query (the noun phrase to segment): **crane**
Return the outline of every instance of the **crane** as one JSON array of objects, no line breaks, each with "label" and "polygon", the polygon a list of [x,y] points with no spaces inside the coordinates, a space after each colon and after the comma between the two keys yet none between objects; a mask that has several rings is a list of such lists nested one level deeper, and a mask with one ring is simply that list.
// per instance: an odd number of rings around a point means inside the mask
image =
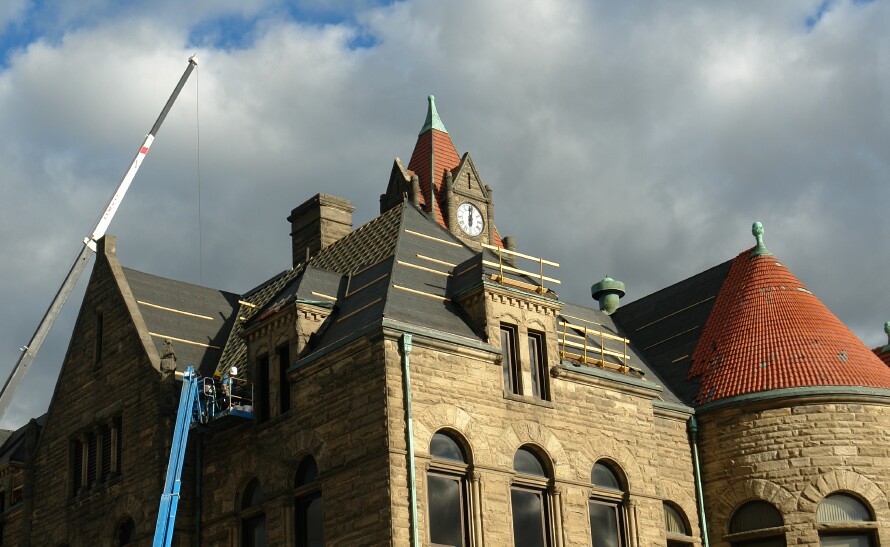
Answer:
[{"label": "crane", "polygon": [[13,397],[60,312],[62,307],[72,292],[91,255],[96,252],[97,241],[104,236],[125,195],[151,146],[156,135],[170,110],[197,63],[196,56],[192,55],[188,60],[188,64],[178,83],[142,144],[116,190],[89,236],[84,238],[82,248],[28,344],[22,348],[22,352],[0,392],[0,420],[5,414]]}]

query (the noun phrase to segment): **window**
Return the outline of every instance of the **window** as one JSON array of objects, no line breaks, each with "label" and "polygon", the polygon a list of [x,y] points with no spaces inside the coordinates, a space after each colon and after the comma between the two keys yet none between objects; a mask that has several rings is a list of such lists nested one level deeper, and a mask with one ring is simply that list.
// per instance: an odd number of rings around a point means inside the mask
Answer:
[{"label": "window", "polygon": [[69,459],[71,471],[71,496],[77,496],[83,494],[102,484],[120,473],[121,465],[122,437],[121,418],[119,417],[100,425],[95,426],[81,433],[69,442]]},{"label": "window", "polygon": [[825,547],[870,547],[875,545],[874,530],[862,529],[869,525],[876,527],[875,519],[870,509],[858,499],[848,494],[836,493],[825,497],[818,507],[816,517],[820,527],[820,546]]},{"label": "window", "polygon": [[289,347],[288,343],[278,347],[276,351],[278,359],[279,373],[278,383],[279,395],[279,414],[282,414],[290,410],[291,403],[290,392],[290,383],[287,374],[287,370],[290,364]]},{"label": "window", "polygon": [[95,327],[94,350],[94,364],[99,365],[101,362],[102,358],[104,327],[104,318],[102,313],[95,313]]},{"label": "window", "polygon": [[115,545],[120,546],[128,545],[135,542],[136,536],[135,524],[131,517],[125,517],[118,526],[115,535]]},{"label": "window", "polygon": [[20,469],[12,473],[11,480],[11,490],[10,507],[15,506],[24,500],[24,470]]},{"label": "window", "polygon": [[241,498],[240,512],[241,528],[241,547],[266,547],[266,524],[265,515],[262,509],[262,489],[258,479],[252,479],[245,488]]},{"label": "window", "polygon": [[518,356],[516,349],[517,331],[516,327],[511,325],[501,324],[500,328],[502,359],[504,389],[509,392],[516,394],[521,394],[521,380]]},{"label": "window", "polygon": [[517,475],[511,488],[511,505],[513,516],[513,529],[514,545],[518,547],[547,547],[551,544],[550,539],[551,534],[548,517],[549,507],[547,492],[550,477],[543,462],[530,447],[524,446],[518,449],[514,457],[514,469]]},{"label": "window", "polygon": [[532,378],[532,394],[539,399],[547,400],[547,355],[544,350],[544,334],[540,332],[528,332],[528,357]]},{"label": "window", "polygon": [[296,546],[301,547],[324,547],[323,505],[322,495],[317,482],[318,471],[316,462],[312,456],[307,455],[301,462],[297,469],[295,484],[295,514]]},{"label": "window", "polygon": [[468,496],[466,475],[467,469],[467,458],[462,447],[450,433],[438,432],[432,436],[429,449],[432,460],[427,475],[428,512],[430,543],[434,545],[445,545],[461,547],[469,545],[469,514],[467,500]]},{"label": "window", "polygon": [[690,535],[689,528],[685,517],[680,509],[672,504],[665,502],[663,505],[665,524],[665,529],[667,540],[667,547],[685,547],[693,544],[694,540]]},{"label": "window", "polygon": [[270,379],[269,370],[269,356],[266,354],[257,358],[256,365],[257,378],[256,383],[258,391],[259,406],[257,416],[257,420],[261,423],[267,421],[270,416],[270,412],[271,408],[269,383]]},{"label": "window", "polygon": [[731,547],[782,547],[786,545],[783,528],[784,524],[781,514],[772,504],[762,500],[754,500],[744,504],[734,511],[730,519],[729,532],[733,537],[730,543]]},{"label": "window", "polygon": [[588,505],[592,543],[593,547],[622,547],[624,543],[624,532],[623,528],[624,520],[623,502],[625,497],[622,482],[613,468],[607,463],[600,461],[593,466],[591,473],[591,483],[594,487]]}]

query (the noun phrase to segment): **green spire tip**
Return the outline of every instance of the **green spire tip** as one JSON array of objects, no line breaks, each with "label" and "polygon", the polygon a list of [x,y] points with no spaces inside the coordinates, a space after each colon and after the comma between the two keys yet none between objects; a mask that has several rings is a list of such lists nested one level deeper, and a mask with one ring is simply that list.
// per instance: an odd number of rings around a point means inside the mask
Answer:
[{"label": "green spire tip", "polygon": [[444,133],[448,133],[437,112],[435,104],[435,98],[432,94],[428,96],[429,106],[425,122],[419,134],[420,135],[431,129],[435,129]]},{"label": "green spire tip", "polygon": [[772,255],[765,246],[763,240],[764,229],[762,223],[757,221],[752,224],[752,233],[756,239],[756,246],[752,252],[751,257],[767,255]]}]

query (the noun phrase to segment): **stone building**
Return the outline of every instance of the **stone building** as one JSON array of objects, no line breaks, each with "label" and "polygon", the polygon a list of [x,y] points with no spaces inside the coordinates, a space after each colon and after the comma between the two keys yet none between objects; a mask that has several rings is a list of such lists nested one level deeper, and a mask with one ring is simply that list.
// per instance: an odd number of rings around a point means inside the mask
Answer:
[{"label": "stone building", "polygon": [[376,218],[354,230],[350,201],[319,193],[290,213],[293,266],[240,295],[152,276],[120,265],[113,236],[104,237],[48,412],[8,438],[0,451],[0,502],[3,546],[151,545],[181,387],[176,373],[191,364],[206,378],[232,370],[247,387],[251,419],[221,418],[192,431],[186,456],[174,542],[178,545],[248,546],[259,545],[670,546],[879,545],[890,542],[890,368],[890,346],[868,350],[763,244],[761,228],[755,226],[756,246],[713,268],[621,307],[624,285],[606,277],[591,290],[599,305],[580,305],[560,300],[557,263],[521,252],[495,229],[494,195],[468,154],[458,154],[430,96],[428,113],[407,167],[396,158]]}]

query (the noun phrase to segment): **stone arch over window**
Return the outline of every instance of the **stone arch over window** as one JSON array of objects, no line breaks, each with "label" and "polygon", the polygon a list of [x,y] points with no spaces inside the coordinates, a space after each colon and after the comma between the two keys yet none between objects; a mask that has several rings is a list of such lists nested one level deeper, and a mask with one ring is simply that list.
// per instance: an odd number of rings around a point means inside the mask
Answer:
[{"label": "stone arch over window", "polygon": [[764,500],[757,499],[744,502],[733,511],[729,519],[728,538],[732,547],[782,547],[786,546],[785,535],[784,518],[778,509],[772,504]]},{"label": "stone arch over window", "polygon": [[511,428],[507,430],[501,439],[502,447],[499,451],[499,456],[502,460],[498,462],[500,466],[512,469],[513,462],[512,460],[518,448],[527,445],[535,447],[551,466],[552,473],[551,478],[562,477],[572,477],[571,461],[561,443],[553,432],[544,426],[539,424],[522,422],[513,424]]},{"label": "stone arch over window", "polygon": [[876,538],[877,524],[874,511],[860,497],[844,492],[835,492],[827,496],[819,503],[816,513],[816,519],[819,532],[820,545],[835,547],[871,547],[876,545]]},{"label": "stone arch over window", "polygon": [[133,544],[136,540],[136,528],[134,520],[129,516],[123,516],[117,523],[113,539],[113,545],[118,546],[123,546]]},{"label": "stone arch over window", "polygon": [[596,462],[603,461],[611,462],[615,467],[621,470],[622,476],[625,481],[625,488],[630,493],[642,492],[652,495],[657,495],[654,481],[646,480],[652,474],[643,471],[637,461],[635,456],[628,450],[624,444],[608,438],[597,438],[589,440],[577,455],[572,455],[575,462],[578,481],[589,482],[591,468]]},{"label": "stone arch over window", "polygon": [[[708,513],[708,529],[727,529],[729,517],[743,502],[759,499],[768,502],[776,507],[781,514],[789,514],[793,512],[797,505],[795,498],[788,490],[770,481],[759,479],[750,479],[737,483],[721,492],[717,497],[715,511]],[[712,525],[712,513],[715,525],[723,524],[716,528]]]},{"label": "stone arch over window", "polygon": [[318,478],[319,474],[317,462],[311,454],[305,454],[299,461],[295,471],[293,483],[294,504],[295,544],[299,547],[313,547],[317,545],[324,545],[324,519],[322,490]]},{"label": "stone arch over window", "polygon": [[240,494],[236,509],[240,526],[240,547],[259,547],[267,545],[265,513],[262,506],[263,500],[263,491],[259,479],[253,478],[246,482]]},{"label": "stone arch over window", "polygon": [[456,431],[448,429],[441,429],[432,435],[429,445],[430,462],[426,475],[426,500],[429,542],[433,545],[469,546],[473,544],[474,529],[472,516],[478,513],[478,491],[470,476],[472,461],[472,453],[466,440]]},{"label": "stone arch over window", "polygon": [[[313,429],[306,429],[298,432],[288,437],[285,444],[284,453],[292,456],[291,465],[281,466],[285,469],[284,473],[290,478],[288,479],[281,478],[280,480],[293,480],[293,474],[295,470],[294,465],[298,465],[307,454],[312,454],[319,469],[322,473],[330,467],[328,463],[329,459],[327,446],[320,435]],[[279,480],[278,476],[269,478],[271,480]]]},{"label": "stone arch over window", "polygon": [[439,404],[427,408],[415,416],[414,423],[414,431],[417,447],[429,447],[434,433],[444,430],[450,430],[463,439],[463,446],[468,452],[467,456],[473,463],[482,463],[490,465],[494,463],[488,435],[484,432],[477,421],[468,412],[449,404]]},{"label": "stone arch over window", "polygon": [[802,491],[798,500],[797,507],[801,512],[815,513],[819,504],[827,496],[836,492],[842,492],[851,493],[863,501],[871,508],[876,519],[880,521],[890,518],[890,512],[887,499],[882,489],[868,478],[849,470],[834,470],[821,475]]},{"label": "stone arch over window", "polygon": [[[126,495],[117,505],[118,510],[122,516],[116,521],[113,524],[109,523],[106,533],[113,538],[112,545],[117,545],[117,540],[119,527],[127,518],[135,522],[151,522],[153,526],[157,515],[150,515],[146,514],[143,503],[133,495]],[[157,506],[153,509],[157,510]]]}]

